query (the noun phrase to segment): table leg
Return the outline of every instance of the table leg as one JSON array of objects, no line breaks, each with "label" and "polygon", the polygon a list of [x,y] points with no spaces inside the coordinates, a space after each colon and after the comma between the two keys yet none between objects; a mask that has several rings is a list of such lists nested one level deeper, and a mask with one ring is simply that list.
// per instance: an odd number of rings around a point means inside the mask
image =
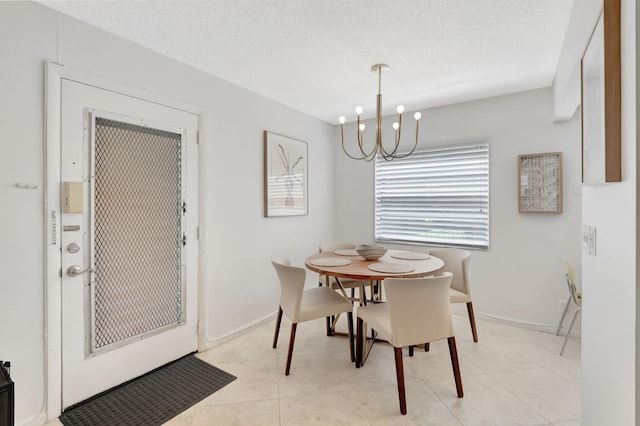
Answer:
[{"label": "table leg", "polygon": [[[368,330],[367,324],[363,322],[362,329],[363,335],[365,337],[362,341],[363,347],[361,348],[362,354],[361,366],[364,366],[371,350],[376,340],[377,333],[371,328],[371,336],[366,338]],[[370,303],[381,303],[381,282],[378,280],[373,281],[369,281],[370,291],[371,296]],[[363,301],[365,306],[367,305],[366,296]]]}]

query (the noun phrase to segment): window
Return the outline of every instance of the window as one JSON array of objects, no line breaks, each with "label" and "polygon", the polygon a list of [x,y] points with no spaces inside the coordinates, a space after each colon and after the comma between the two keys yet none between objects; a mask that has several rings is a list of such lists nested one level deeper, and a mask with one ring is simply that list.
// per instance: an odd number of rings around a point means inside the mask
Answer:
[{"label": "window", "polygon": [[485,140],[427,148],[418,150],[406,158],[387,161],[378,156],[375,162],[375,241],[478,248],[489,248],[489,143]]}]

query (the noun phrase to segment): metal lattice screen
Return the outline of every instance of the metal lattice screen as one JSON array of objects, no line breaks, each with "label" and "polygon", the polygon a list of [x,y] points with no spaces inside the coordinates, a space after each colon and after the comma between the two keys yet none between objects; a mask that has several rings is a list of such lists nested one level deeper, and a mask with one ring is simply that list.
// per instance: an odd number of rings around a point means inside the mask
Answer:
[{"label": "metal lattice screen", "polygon": [[92,351],[97,350],[179,324],[183,321],[182,245],[181,134],[95,117],[94,172],[93,258],[94,280],[91,287],[92,315]]}]

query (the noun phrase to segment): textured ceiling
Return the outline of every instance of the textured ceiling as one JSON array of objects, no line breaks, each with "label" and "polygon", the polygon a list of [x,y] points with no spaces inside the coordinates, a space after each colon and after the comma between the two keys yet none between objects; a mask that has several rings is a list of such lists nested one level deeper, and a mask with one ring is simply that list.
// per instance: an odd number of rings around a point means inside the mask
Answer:
[{"label": "textured ceiling", "polygon": [[354,106],[363,105],[365,118],[374,115],[377,75],[370,71],[371,65],[382,62],[390,65],[390,70],[382,74],[383,111],[390,114],[400,102],[410,110],[551,86],[574,0],[221,0],[199,1],[130,1],[40,1],[44,5],[321,119],[335,124],[339,115],[354,119]]}]

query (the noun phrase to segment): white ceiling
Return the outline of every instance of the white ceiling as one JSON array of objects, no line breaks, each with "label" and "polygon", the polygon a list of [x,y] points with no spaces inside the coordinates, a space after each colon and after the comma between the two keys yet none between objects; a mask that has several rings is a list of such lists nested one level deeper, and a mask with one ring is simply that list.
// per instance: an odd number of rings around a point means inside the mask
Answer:
[{"label": "white ceiling", "polygon": [[551,86],[574,0],[256,0],[152,1],[129,0],[125,1],[40,1],[44,5],[321,119],[335,124],[340,114],[354,120],[354,107],[361,104],[365,109],[364,117],[374,116],[377,75],[369,70],[374,63],[387,63],[391,68],[382,77],[383,110],[385,114],[394,111],[397,104],[402,103],[411,110]]}]

